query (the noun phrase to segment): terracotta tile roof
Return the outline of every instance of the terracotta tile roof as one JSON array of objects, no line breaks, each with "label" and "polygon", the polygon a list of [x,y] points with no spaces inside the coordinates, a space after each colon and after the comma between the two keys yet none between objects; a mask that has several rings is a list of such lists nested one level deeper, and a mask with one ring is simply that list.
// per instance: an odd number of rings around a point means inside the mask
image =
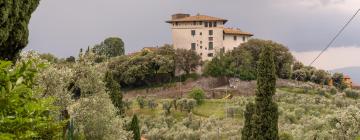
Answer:
[{"label": "terracotta tile roof", "polygon": [[130,57],[138,55],[142,52],[131,52],[133,53],[128,53],[127,56],[132,56]]},{"label": "terracotta tile roof", "polygon": [[141,50],[155,51],[158,50],[158,47],[145,47]]},{"label": "terracotta tile roof", "polygon": [[345,75],[344,78],[347,79],[351,79],[351,77],[347,75]]},{"label": "terracotta tile roof", "polygon": [[190,16],[182,18],[175,19],[167,21],[165,22],[169,23],[176,22],[196,21],[222,21],[227,22],[227,20],[225,19],[215,17],[204,15],[196,15],[194,16]]},{"label": "terracotta tile roof", "polygon": [[240,35],[254,36],[253,35],[253,34],[246,32],[242,31],[239,29],[228,28],[224,28],[224,34]]}]

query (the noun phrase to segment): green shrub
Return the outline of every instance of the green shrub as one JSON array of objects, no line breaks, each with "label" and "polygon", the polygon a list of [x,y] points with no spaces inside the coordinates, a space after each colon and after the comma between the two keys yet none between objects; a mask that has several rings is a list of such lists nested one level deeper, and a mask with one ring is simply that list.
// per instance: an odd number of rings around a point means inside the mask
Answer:
[{"label": "green shrub", "polygon": [[294,139],[293,136],[287,133],[280,133],[279,138],[279,140],[293,140]]},{"label": "green shrub", "polygon": [[193,99],[189,99],[183,98],[177,101],[177,107],[181,110],[179,111],[184,111],[191,112],[192,110],[196,105],[196,103],[197,101]]},{"label": "green shrub", "polygon": [[347,89],[344,91],[346,96],[347,97],[355,99],[358,99],[359,98],[359,94],[360,94],[358,91],[350,89]]},{"label": "green shrub", "polygon": [[192,98],[196,100],[197,104],[201,104],[202,103],[204,98],[205,98],[205,95],[203,89],[196,87],[192,89],[188,95],[188,97]]},{"label": "green shrub", "polygon": [[62,129],[64,123],[59,120],[59,111],[55,105],[54,107],[54,101],[50,98],[41,97],[41,88],[34,83],[35,77],[38,73],[38,69],[43,68],[44,64],[37,64],[30,60],[31,61],[19,63],[14,67],[11,62],[4,61],[0,61],[0,127],[0,139],[39,139],[57,139],[61,137]]},{"label": "green shrub", "polygon": [[329,92],[330,92],[331,95],[335,95],[337,93],[337,89],[334,87],[332,87]]},{"label": "green shrub", "polygon": [[173,105],[171,101],[166,101],[164,102],[163,102],[162,106],[165,113],[165,115],[170,115],[172,106]]}]

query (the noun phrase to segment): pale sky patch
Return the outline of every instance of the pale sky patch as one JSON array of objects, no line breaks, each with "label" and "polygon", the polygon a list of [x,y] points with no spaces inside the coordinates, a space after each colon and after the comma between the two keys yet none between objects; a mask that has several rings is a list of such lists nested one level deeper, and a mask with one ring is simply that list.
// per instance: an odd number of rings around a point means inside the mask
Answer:
[{"label": "pale sky patch", "polygon": [[[320,58],[312,65],[318,68],[328,70],[332,70],[341,68],[352,67],[359,67],[360,65],[360,47],[352,46],[348,46],[346,47],[340,47],[330,48],[321,55]],[[297,60],[298,60],[306,65],[309,65],[315,58],[320,52],[321,51],[306,51],[302,52],[293,52],[293,54]]]}]

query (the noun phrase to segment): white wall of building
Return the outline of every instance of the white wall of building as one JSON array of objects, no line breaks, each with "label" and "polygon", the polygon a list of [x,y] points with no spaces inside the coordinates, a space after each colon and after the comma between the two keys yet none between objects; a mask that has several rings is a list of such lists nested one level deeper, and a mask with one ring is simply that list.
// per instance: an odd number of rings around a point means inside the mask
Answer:
[{"label": "white wall of building", "polygon": [[[232,50],[236,47],[237,47],[241,44],[247,42],[249,38],[248,36],[240,35],[225,34],[224,37],[223,44],[225,48],[226,53],[227,52]],[[236,40],[234,40],[234,36],[236,36]]]},{"label": "white wall of building", "polygon": [[[219,49],[223,47],[223,26],[222,22],[217,22],[217,27],[205,27],[203,22],[201,26],[198,21],[196,25],[195,25],[191,22],[183,22],[176,25],[175,22],[172,26],[173,46],[174,44],[175,49],[191,49],[191,45],[192,43],[196,43],[196,47],[195,51],[201,56],[203,61],[212,59],[212,57],[208,57],[209,54],[212,54],[214,56]],[[213,50],[209,50],[209,42],[213,42]],[[209,30],[213,30],[213,35],[209,35]],[[192,35],[192,30],[195,30],[195,35]],[[209,37],[212,37],[212,41],[211,41]]]},{"label": "white wall of building", "polygon": [[[203,61],[210,60],[218,53],[220,52],[220,49],[225,48],[225,51],[231,51],[234,47],[238,47],[242,43],[246,42],[249,38],[249,36],[224,34],[224,25],[222,21],[217,21],[217,27],[205,27],[204,23],[203,21],[201,25],[198,21],[194,26],[194,22],[180,22],[171,24],[172,32],[173,44],[175,49],[184,49],[191,50],[191,44],[194,43],[197,45],[195,51],[201,56]],[[209,50],[209,42],[213,42],[213,50]],[[209,30],[213,30],[213,35],[209,35]],[[195,30],[195,35],[192,35],[192,30]],[[234,36],[238,36],[236,40],[234,40]],[[212,41],[211,41],[209,37],[212,37]],[[208,56],[212,54],[212,57]],[[242,38],[245,37],[245,40]]]}]

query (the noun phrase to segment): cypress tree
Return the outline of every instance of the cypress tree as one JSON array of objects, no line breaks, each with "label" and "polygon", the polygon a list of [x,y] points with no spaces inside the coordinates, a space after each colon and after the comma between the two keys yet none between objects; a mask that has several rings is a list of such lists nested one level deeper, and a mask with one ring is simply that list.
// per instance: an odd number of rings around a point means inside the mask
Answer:
[{"label": "cypress tree", "polygon": [[139,121],[136,115],[134,115],[132,119],[130,127],[130,131],[134,132],[133,133],[133,139],[136,140],[140,140],[141,138],[140,132]]},{"label": "cypress tree", "polygon": [[106,72],[105,77],[105,84],[107,93],[110,95],[111,100],[113,104],[117,109],[117,115],[124,116],[125,112],[125,109],[124,104],[122,100],[123,96],[120,90],[120,85],[114,80],[113,75],[111,72]]},{"label": "cypress tree", "polygon": [[275,69],[274,56],[271,47],[265,45],[261,52],[257,70],[258,71],[257,82],[257,88],[255,102],[255,106],[254,104],[253,108],[251,104],[247,105],[247,109],[245,113],[245,124],[244,128],[242,132],[243,134],[242,139],[245,140],[279,140],[278,131],[278,109],[277,104],[272,101],[272,97],[276,91],[276,74]]},{"label": "cypress tree", "polygon": [[246,105],[246,109],[244,113],[245,119],[244,128],[242,130],[242,140],[251,140],[252,135],[252,131],[253,127],[251,119],[252,119],[254,112],[255,107],[253,103],[250,103]]},{"label": "cypress tree", "polygon": [[31,14],[34,12],[38,5],[40,0],[1,0],[0,3],[0,59],[7,60],[12,60],[14,61],[19,52],[28,44],[28,37],[29,33],[28,26],[29,20],[30,22]]},{"label": "cypress tree", "polygon": [[258,69],[257,88],[255,102],[255,110],[253,118],[253,123],[254,127],[253,132],[253,139],[258,140],[279,140],[278,131],[278,109],[277,104],[272,101],[272,97],[276,91],[276,76],[274,60],[274,56],[271,47],[267,46],[262,49],[259,60]]}]

